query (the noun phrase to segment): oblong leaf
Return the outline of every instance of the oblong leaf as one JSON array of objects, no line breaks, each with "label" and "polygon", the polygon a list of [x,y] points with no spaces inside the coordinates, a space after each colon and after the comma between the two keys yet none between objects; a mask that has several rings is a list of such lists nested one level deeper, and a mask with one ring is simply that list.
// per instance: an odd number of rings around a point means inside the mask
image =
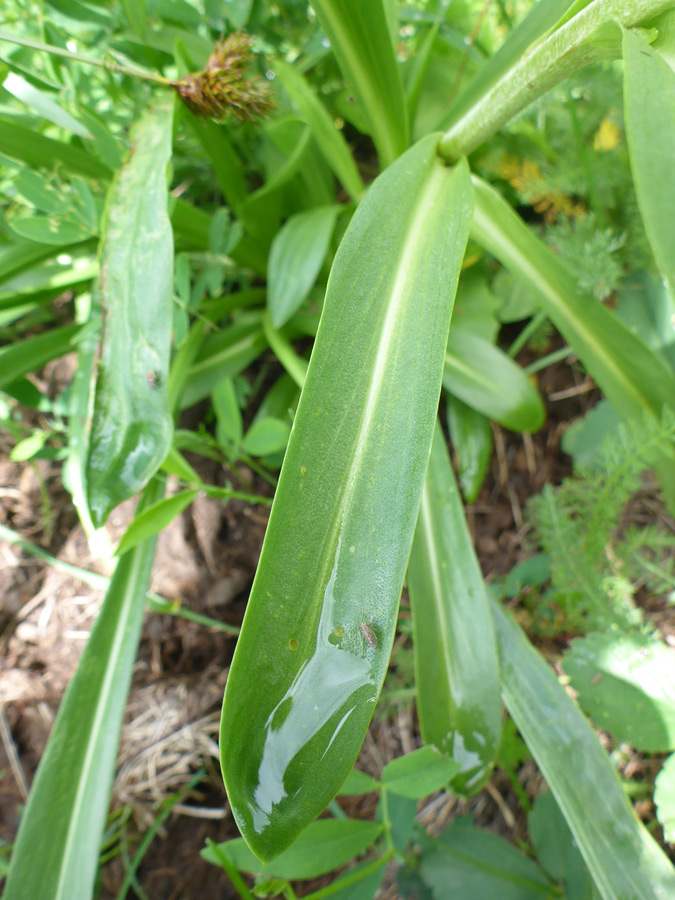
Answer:
[{"label": "oblong leaf", "polygon": [[412,607],[417,705],[421,731],[425,743],[432,744],[458,761],[462,769],[454,784],[463,789],[474,790],[483,783],[491,771],[499,745],[501,729],[501,707],[496,642],[482,575],[471,542],[441,428],[437,425],[427,472],[407,574],[407,584]]},{"label": "oblong leaf", "polygon": [[625,30],[623,36],[624,74],[624,104],[626,131],[631,167],[639,208],[656,262],[671,291],[675,293],[675,184],[672,149],[675,144],[675,73],[641,35]]},{"label": "oblong leaf", "polygon": [[[254,585],[228,680],[221,724],[221,761],[230,802],[240,831],[258,857],[270,860],[289,846],[341,787],[358,754],[383,679],[394,634],[397,609],[436,413],[448,325],[471,212],[471,193],[465,164],[451,171],[440,164],[435,153],[437,137],[432,135],[413,148],[373,184],[342,240],[330,276],[323,314],[285,459]],[[367,641],[361,625],[373,632]]]},{"label": "oblong leaf", "polygon": [[171,154],[172,130],[172,106],[167,103],[148,112],[133,128],[133,152],[111,186],[102,240],[100,289],[104,323],[88,461],[87,482],[90,509],[95,525],[101,526],[114,506],[138,492],[159,467],[171,446],[172,424],[167,388],[170,348],[173,264],[173,240],[167,209],[168,192],[167,167]]},{"label": "oblong leaf", "polygon": [[[244,840],[236,839],[218,845],[218,849],[226,854],[239,870],[287,879],[299,880],[315,878],[332,871],[364,851],[382,833],[382,825],[362,820],[340,819],[322,819],[311,824],[292,846],[271,863],[264,865],[251,853]],[[217,856],[210,847],[200,853],[204,859],[217,865]]]},{"label": "oblong leaf", "polygon": [[558,895],[558,891],[532,859],[524,856],[501,837],[460,821],[452,824],[440,835],[434,848],[421,859],[420,872],[423,882],[432,890],[434,900],[466,900],[471,897],[485,900],[551,900]]},{"label": "oblong leaf", "polygon": [[650,900],[675,896],[675,870],[663,852],[636,817],[612,764],[591,727],[544,660],[509,614],[498,603],[493,603],[492,610],[500,652],[503,699],[559,805],[596,884],[605,900]]},{"label": "oblong leaf", "polygon": [[371,133],[383,167],[387,166],[406,149],[408,138],[407,109],[402,82],[387,24],[387,20],[382,0],[368,0],[367,4],[359,0],[313,0],[312,5],[319,21],[327,35],[344,76],[360,100],[367,114]]},{"label": "oblong leaf", "polygon": [[638,749],[653,752],[661,752],[675,749],[675,651],[659,641],[647,639],[641,635],[618,633],[596,633],[573,641],[570,650],[563,656],[563,667],[572,687],[578,694],[578,702],[598,726],[611,733],[617,741],[630,743]]},{"label": "oblong leaf", "polygon": [[451,440],[456,458],[459,481],[464,499],[469,504],[474,503],[480,492],[491,458],[493,446],[493,434],[489,419],[454,396],[449,395],[446,406],[448,426]]},{"label": "oblong leaf", "polygon": [[462,400],[467,404],[507,428],[522,432],[537,431],[545,420],[545,410],[540,395],[528,377],[514,361],[493,344],[465,328],[451,328],[449,338],[444,370],[443,383],[445,389]]},{"label": "oblong leaf", "polygon": [[194,500],[199,493],[201,489],[189,489],[159,501],[149,506],[136,516],[122,537],[115,552],[116,556],[121,556],[142,542],[158,534]]},{"label": "oblong leaf", "polygon": [[267,302],[271,320],[275,328],[281,328],[305,301],[318,275],[328,250],[336,218],[340,210],[339,206],[327,206],[299,213],[289,218],[274,238],[270,251],[268,263],[268,291]]},{"label": "oblong leaf", "polygon": [[433,746],[424,746],[414,751],[394,759],[384,767],[381,778],[382,784],[389,792],[412,799],[420,799],[447,786],[450,781],[460,771],[461,763],[440,752]]},{"label": "oblong leaf", "polygon": [[[75,674],[67,689],[33,783],[15,842],[3,898],[10,900],[41,898],[45,900],[91,900],[98,863],[100,846],[107,815],[122,718],[138,646],[155,550],[155,539],[141,544],[120,559]],[[145,503],[159,500],[163,490],[163,481],[155,481],[146,489]],[[35,865],[35,849],[41,847],[39,865]]]},{"label": "oblong leaf", "polygon": [[542,308],[569,344],[612,404],[623,417],[642,417],[646,409],[659,418],[664,404],[673,406],[675,395],[675,378],[658,355],[649,348],[598,301],[579,292],[575,277],[565,266],[532,232],[496,191],[476,176],[471,179],[475,189],[476,205],[472,227],[473,238],[506,267],[533,287]]}]

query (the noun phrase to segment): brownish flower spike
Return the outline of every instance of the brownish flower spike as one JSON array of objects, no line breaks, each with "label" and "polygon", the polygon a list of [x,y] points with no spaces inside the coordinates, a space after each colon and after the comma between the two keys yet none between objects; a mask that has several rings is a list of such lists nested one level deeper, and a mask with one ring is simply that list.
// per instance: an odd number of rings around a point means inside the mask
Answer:
[{"label": "brownish flower spike", "polygon": [[232,115],[244,121],[252,121],[256,118],[268,115],[274,109],[274,102],[268,85],[258,77],[247,77],[247,71],[253,59],[251,50],[252,38],[248,35],[240,32],[231,34],[224,40],[218,41],[203,71],[191,74],[171,84],[191,111],[196,115],[219,119]]}]

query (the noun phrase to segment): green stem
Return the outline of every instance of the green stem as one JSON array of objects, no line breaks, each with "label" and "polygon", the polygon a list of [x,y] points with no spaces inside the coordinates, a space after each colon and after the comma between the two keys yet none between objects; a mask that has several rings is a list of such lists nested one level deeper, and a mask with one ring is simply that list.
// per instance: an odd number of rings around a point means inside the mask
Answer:
[{"label": "green stem", "polygon": [[379,869],[386,864],[393,855],[393,852],[388,851],[371,864],[360,869],[351,874],[336,880],[326,887],[321,889],[306,896],[305,900],[321,900],[356,883]]},{"label": "green stem", "polygon": [[234,865],[228,858],[218,845],[208,837],[206,840],[207,845],[213,852],[222,868],[226,873],[232,884],[234,886],[242,900],[254,900],[254,897],[248,888]]},{"label": "green stem", "polygon": [[133,77],[140,78],[164,86],[171,86],[170,80],[158,74],[122,65],[114,60],[110,61],[94,58],[37,41],[0,31],[0,40],[12,43],[35,50],[62,57],[71,60]]},{"label": "green stem", "polygon": [[528,341],[539,329],[548,318],[545,312],[539,311],[531,318],[529,322],[522,330],[507,351],[509,357],[515,358]]},{"label": "green stem", "polygon": [[[53,556],[37,545],[23,538],[7,527],[0,524],[0,539],[19,547],[35,557],[41,559],[55,569],[81,581],[96,590],[107,590],[111,581],[110,577],[96,573],[68,563]],[[172,601],[153,592],[148,592],[146,596],[150,609],[155,612],[163,614],[168,614],[188,620],[204,626],[214,628],[228,634],[239,635],[240,628],[224,623],[207,616],[182,607],[177,601]]]},{"label": "green stem", "polygon": [[176,804],[184,799],[187,795],[204,777],[206,773],[204,769],[200,769],[183,788],[162,804],[162,809],[143,838],[135,854],[126,871],[125,878],[117,896],[117,900],[125,900],[129,889],[134,883],[137,870],[152,841]]},{"label": "green stem", "polygon": [[605,33],[602,40],[593,41],[593,35],[602,26],[611,26],[613,21],[629,29],[673,6],[671,0],[594,0],[583,9],[532,47],[453,124],[443,136],[439,145],[439,155],[450,162],[470,153],[493,135],[518,113],[561,81],[581,68],[599,59],[616,58],[621,54],[620,34],[617,30],[617,41],[608,41]]},{"label": "green stem", "polygon": [[525,374],[531,375],[555,363],[574,355],[574,351],[569,347],[563,347],[535,361],[535,362],[524,368]]}]

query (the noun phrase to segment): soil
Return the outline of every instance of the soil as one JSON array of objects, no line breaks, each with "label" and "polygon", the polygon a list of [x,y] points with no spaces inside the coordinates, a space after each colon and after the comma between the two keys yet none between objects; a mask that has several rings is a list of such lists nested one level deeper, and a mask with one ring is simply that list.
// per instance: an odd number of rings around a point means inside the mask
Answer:
[{"label": "soil", "polygon": [[[207,837],[218,842],[237,835],[218,772],[216,739],[222,692],[235,643],[233,636],[176,617],[148,612],[123,730],[112,809],[126,811],[127,819],[116,846],[131,854],[158,814],[157,803],[183,789],[198,770],[205,772],[197,787],[179,801],[153,841],[138,870],[138,880],[149,900],[220,900],[237,896],[223,873],[199,858]],[[13,841],[20,811],[65,687],[74,671],[103,595],[8,543],[0,542],[0,739],[0,840]],[[549,413],[544,428],[534,436],[518,435],[495,427],[495,449],[491,469],[477,501],[467,512],[484,575],[489,579],[506,572],[529,554],[524,511],[528,499],[547,483],[556,484],[571,472],[570,460],[559,449],[563,431],[598,400],[599,392],[573,361],[566,360],[540,373],[538,383]],[[267,507],[200,498],[161,535],[151,589],[191,609],[235,626],[241,622],[269,515]],[[0,521],[62,560],[97,571],[56,462],[16,463],[7,461],[10,444],[0,447]],[[514,842],[527,840],[526,817],[507,774],[497,770],[486,788],[468,801],[442,793],[420,803],[417,820],[436,834],[454,817],[469,812],[482,825]],[[358,766],[377,777],[388,760],[414,749],[420,742],[413,706],[403,700],[373,720]],[[222,485],[226,479],[268,497],[273,489],[251,471],[226,472],[217,462],[189,458],[205,481]],[[101,869],[101,900],[116,898],[126,866],[121,851]],[[540,791],[543,781],[531,759],[517,773],[524,790],[531,799]],[[371,818],[375,811],[375,795],[341,801],[349,815]],[[117,539],[134,513],[132,502],[120,506],[110,519],[111,538]],[[656,514],[655,486],[638,512],[644,519]],[[634,754],[628,761],[633,775],[655,764]],[[390,877],[379,897],[394,900],[398,895]],[[397,654],[409,640],[403,633],[397,640],[391,667],[397,669]],[[298,886],[298,897],[331,880],[326,879]],[[42,376],[46,382],[69,374],[47,368]]]}]

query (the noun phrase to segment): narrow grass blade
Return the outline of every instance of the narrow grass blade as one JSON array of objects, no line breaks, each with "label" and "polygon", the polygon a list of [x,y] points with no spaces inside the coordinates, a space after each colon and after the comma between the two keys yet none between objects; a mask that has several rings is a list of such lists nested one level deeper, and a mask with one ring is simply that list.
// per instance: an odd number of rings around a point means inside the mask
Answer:
[{"label": "narrow grass blade", "polygon": [[367,4],[359,0],[313,0],[312,5],[319,21],[327,35],[344,76],[360,100],[367,114],[371,132],[382,166],[386,167],[408,147],[407,109],[401,77],[387,25],[387,18],[382,0],[368,0]]},{"label": "narrow grass blade", "polygon": [[96,390],[87,474],[89,505],[95,526],[102,526],[113,506],[139,492],[165,459],[171,442],[172,420],[167,391],[172,313],[173,239],[167,210],[168,190],[166,169],[171,155],[172,131],[172,106],[166,103],[148,112],[133,128],[133,152],[111,186],[102,243],[100,289],[104,320],[101,355]]},{"label": "narrow grass blade", "polygon": [[493,446],[493,434],[489,419],[457,398],[450,395],[446,405],[447,418],[451,441],[457,462],[459,481],[465,501],[470,504],[475,502],[482,486],[491,458]]},{"label": "narrow grass blade", "polygon": [[624,30],[623,40],[624,62],[624,105],[626,130],[631,166],[640,212],[656,262],[671,291],[675,294],[675,184],[672,149],[675,144],[675,73],[641,35]]},{"label": "narrow grass blade", "polygon": [[353,200],[357,203],[365,189],[357,167],[348,145],[342,134],[336,127],[328,112],[302,74],[293,67],[280,60],[275,60],[274,69],[297,112],[309,126],[316,143],[336,177]]},{"label": "narrow grass blade", "polygon": [[80,329],[76,324],[50,330],[34,337],[16,341],[0,349],[0,388],[4,387],[33,371],[39,369],[49,361],[68,352],[73,349],[73,340]]},{"label": "narrow grass blade", "polygon": [[330,276],[324,310],[285,459],[256,578],[227,685],[221,728],[221,758],[226,786],[237,823],[252,850],[265,861],[283,852],[337,793],[356,759],[384,677],[395,630],[396,613],[434,427],[449,320],[471,215],[471,192],[466,165],[445,169],[435,154],[437,136],[432,135],[413,148],[373,184],[343,238]]},{"label": "narrow grass blade", "polygon": [[523,370],[495,345],[465,328],[451,328],[445,362],[443,384],[445,389],[475,409],[507,428],[521,432],[535,432],[542,426],[545,418],[545,410],[539,393]]},{"label": "narrow grass blade", "polygon": [[481,572],[471,541],[441,428],[437,423],[407,572],[407,583],[412,608],[418,715],[423,739],[454,758],[463,767],[453,783],[461,789],[475,790],[487,779],[494,763],[499,744],[501,728],[501,708],[497,651],[489,605]]},{"label": "narrow grass blade", "polygon": [[[99,847],[105,824],[123,714],[139,640],[155,549],[154,539],[140,545],[120,559],[100,612],[74,676],[67,690],[33,784],[15,843],[3,900],[91,900],[98,861]],[[144,503],[160,499],[164,483],[155,480],[146,489]],[[39,864],[35,859],[39,847]]]},{"label": "narrow grass blade", "polygon": [[473,176],[476,204],[472,228],[473,238],[507,268],[534,288],[541,306],[615,408],[624,417],[641,417],[645,410],[660,418],[662,406],[675,404],[675,378],[658,355],[647,346],[598,301],[578,291],[575,277],[553,253],[532,233],[521,219],[490,185]]},{"label": "narrow grass blade", "polygon": [[20,124],[3,119],[0,123],[0,152],[12,158],[21,160],[35,169],[52,168],[56,165],[62,165],[67,172],[96,179],[107,180],[111,177],[111,170],[96,157],[73,145],[52,139]]},{"label": "narrow grass blade", "polygon": [[604,900],[663,900],[675,896],[675,870],[663,852],[636,817],[628,801],[612,764],[591,727],[544,660],[534,648],[511,616],[496,602],[492,608],[500,652],[503,699],[556,799],[597,886]]}]

